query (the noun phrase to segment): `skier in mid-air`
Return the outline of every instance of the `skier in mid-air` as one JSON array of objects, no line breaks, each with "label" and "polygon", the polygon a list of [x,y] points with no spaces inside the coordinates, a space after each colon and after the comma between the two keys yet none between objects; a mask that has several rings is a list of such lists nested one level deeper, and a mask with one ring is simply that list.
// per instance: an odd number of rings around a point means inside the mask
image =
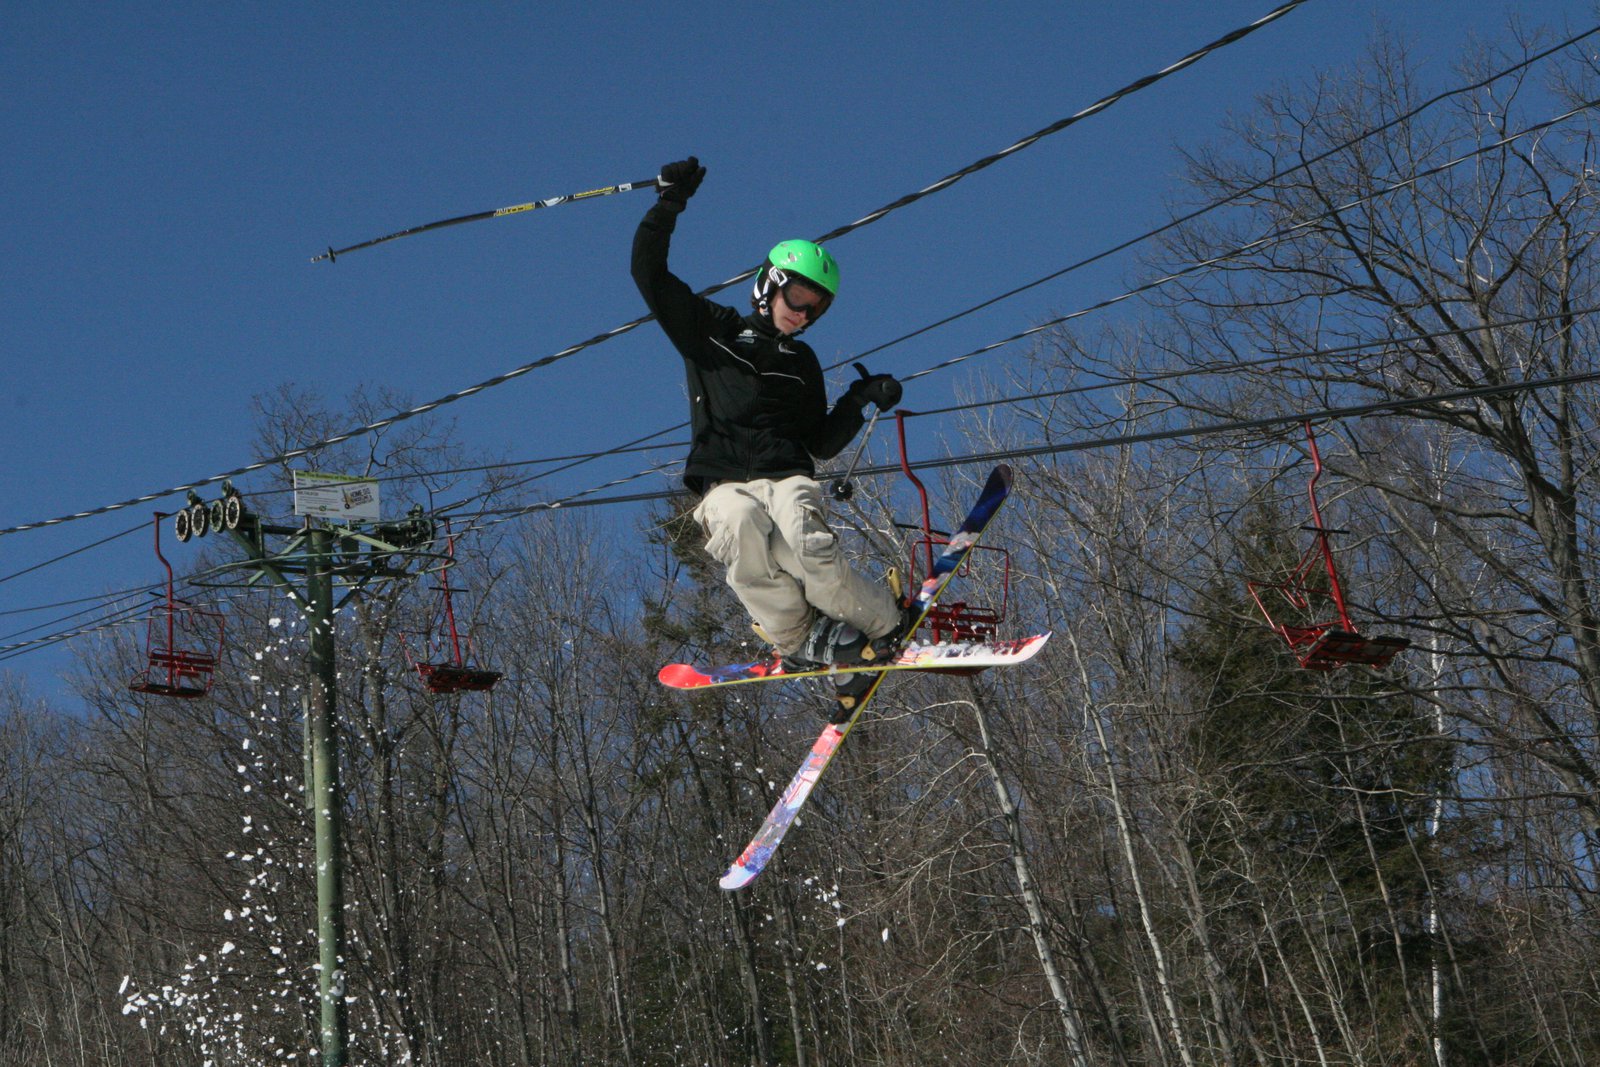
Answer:
[{"label": "skier in mid-air", "polygon": [[679,216],[707,173],[692,156],[661,168],[659,197],[637,228],[632,251],[632,275],[647,305],[684,360],[691,411],[691,443],[683,481],[700,499],[693,515],[706,535],[706,550],[726,568],[726,582],[791,671],[879,659],[893,653],[913,618],[888,585],[870,581],[851,569],[827,520],[815,463],[840,453],[863,427],[866,403],[886,412],[900,402],[902,386],[891,374],[863,375],[829,410],[821,367],[813,351],[797,337],[822,316],[838,293],[838,265],[823,247],[802,239],[780,242],[755,278],[749,315],[699,296],[667,268],[670,240]]}]

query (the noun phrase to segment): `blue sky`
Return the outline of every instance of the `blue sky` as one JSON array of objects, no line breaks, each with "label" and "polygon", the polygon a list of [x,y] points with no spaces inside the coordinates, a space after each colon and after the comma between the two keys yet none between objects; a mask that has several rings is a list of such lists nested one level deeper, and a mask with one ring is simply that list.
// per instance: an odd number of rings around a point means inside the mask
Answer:
[{"label": "blue sky", "polygon": [[[353,388],[389,388],[419,403],[562,349],[644,313],[628,275],[629,240],[650,194],[633,193],[419,235],[318,265],[316,253],[427,221],[653,175],[661,163],[695,152],[710,171],[675,240],[674,268],[695,286],[712,284],[752,266],[776,240],[823,234],[1075,111],[1278,6],[1269,0],[1158,3],[462,4],[13,3],[0,33],[0,196],[0,336],[7,384],[1,396],[0,528],[84,510],[240,466],[258,457],[252,398],[293,383],[337,413]],[[1433,90],[1457,84],[1450,67],[1471,38],[1508,41],[1507,18],[1566,34],[1598,21],[1591,3],[1313,0],[1268,28],[1092,118],[831,246],[841,263],[841,299],[808,339],[828,364],[1159,225],[1180,188],[1177,148],[1219,140],[1227,117],[1248,114],[1258,94],[1354,64],[1381,26],[1407,39]],[[650,326],[448,408],[465,445],[507,460],[604,448],[683,420],[680,362]],[[0,540],[0,641],[65,611],[17,612],[159,579],[146,534],[136,534],[18,578],[12,574],[141,523],[176,498]],[[1141,276],[1129,253],[871,358],[873,369],[904,375],[1120,291]],[[972,374],[1002,375],[1021,349],[915,383],[908,406],[942,406]],[[648,466],[672,453],[577,469],[540,490],[557,497]],[[70,654],[58,648],[0,662],[52,696]]]}]

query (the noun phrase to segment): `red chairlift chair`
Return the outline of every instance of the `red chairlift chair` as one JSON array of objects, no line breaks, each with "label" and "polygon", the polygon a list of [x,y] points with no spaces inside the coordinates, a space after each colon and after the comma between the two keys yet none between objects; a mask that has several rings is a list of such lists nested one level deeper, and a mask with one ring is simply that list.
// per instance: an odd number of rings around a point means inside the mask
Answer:
[{"label": "red chairlift chair", "polygon": [[173,698],[197,698],[205,694],[220,656],[224,626],[223,615],[214,611],[204,610],[175,597],[172,567],[161,552],[160,527],[165,514],[155,512],[155,552],[166,571],[166,600],[152,611],[148,621],[146,669],[129,683],[130,691]]},{"label": "red chairlift chair", "polygon": [[454,613],[449,573],[454,564],[454,536],[447,534],[447,552],[449,559],[439,573],[441,582],[434,589],[441,593],[442,603],[443,633],[425,635],[425,649],[442,648],[447,636],[450,659],[427,662],[410,655],[409,644],[407,648],[408,656],[427,690],[432,693],[445,694],[468,691],[488,691],[502,677],[502,673],[478,668],[469,664],[470,640],[464,641],[458,631]]},{"label": "red chairlift chair", "polygon": [[[1314,469],[1308,487],[1312,524],[1303,528],[1312,532],[1315,538],[1287,579],[1277,582],[1248,581],[1246,587],[1271,628],[1284,639],[1302,667],[1315,670],[1332,670],[1349,664],[1383,667],[1411,643],[1407,638],[1387,636],[1371,637],[1360,634],[1351,621],[1330,546],[1330,535],[1341,532],[1324,527],[1315,489],[1323,468],[1310,421],[1304,423]],[[1268,605],[1268,600],[1279,602],[1280,614],[1285,603],[1297,621],[1281,620]],[[1305,621],[1326,613],[1330,604],[1335,614],[1320,621]],[[1327,585],[1313,584],[1319,571],[1326,574]]]},{"label": "red chairlift chair", "polygon": [[[979,570],[988,575],[998,570],[1000,577],[996,594],[984,606],[965,600],[942,599],[935,604],[924,621],[934,642],[969,640],[984,641],[996,639],[999,625],[1005,620],[1009,597],[1010,555],[1008,550],[980,543],[973,547],[958,576],[970,575],[975,561],[988,560],[992,562],[979,564]],[[905,418],[916,413],[900,410],[895,413],[902,471],[918,491],[921,502],[921,536],[912,542],[908,588],[916,589],[931,570],[938,547],[949,544],[948,537],[931,529],[927,488],[913,473],[908,461],[905,431]],[[944,670],[947,675],[968,671]]]}]

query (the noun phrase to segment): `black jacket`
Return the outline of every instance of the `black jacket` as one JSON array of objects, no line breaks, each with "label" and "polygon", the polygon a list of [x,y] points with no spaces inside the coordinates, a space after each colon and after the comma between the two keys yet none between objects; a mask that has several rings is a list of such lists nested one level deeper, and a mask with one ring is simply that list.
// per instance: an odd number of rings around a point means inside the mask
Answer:
[{"label": "black jacket", "polygon": [[680,205],[661,200],[647,212],[636,233],[632,253],[632,275],[650,310],[684,360],[691,408],[692,440],[683,482],[694,491],[702,494],[712,481],[783,477],[799,474],[815,477],[815,462],[841,452],[863,425],[862,405],[847,396],[829,411],[821,368],[812,348],[799,340],[779,334],[767,320],[755,314],[745,315],[699,296],[668,270],[667,257]]}]

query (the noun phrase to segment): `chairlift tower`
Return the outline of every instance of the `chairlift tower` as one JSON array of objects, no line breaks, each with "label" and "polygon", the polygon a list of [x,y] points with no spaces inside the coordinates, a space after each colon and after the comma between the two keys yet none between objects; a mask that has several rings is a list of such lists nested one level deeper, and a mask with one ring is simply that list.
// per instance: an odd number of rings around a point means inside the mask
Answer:
[{"label": "chairlift tower", "polygon": [[[421,560],[438,567],[449,557],[431,548],[435,535],[434,522],[417,506],[399,523],[348,519],[334,527],[326,515],[306,514],[299,525],[274,525],[247,510],[236,490],[225,482],[223,500],[207,505],[191,492],[189,506],[175,516],[175,534],[183,542],[214,529],[228,533],[244,551],[243,558],[221,565],[200,585],[247,589],[276,586],[297,606],[310,629],[305,739],[307,754],[306,804],[312,809],[316,843],[322,1067],[346,1067],[348,1029],[345,998],[342,791],[340,785],[336,720],[337,670],[334,619],[338,610],[371,582],[411,577],[410,563]],[[155,642],[151,642],[150,665],[156,665]],[[184,660],[172,655],[162,662]],[[141,692],[161,692],[147,686]]]}]

